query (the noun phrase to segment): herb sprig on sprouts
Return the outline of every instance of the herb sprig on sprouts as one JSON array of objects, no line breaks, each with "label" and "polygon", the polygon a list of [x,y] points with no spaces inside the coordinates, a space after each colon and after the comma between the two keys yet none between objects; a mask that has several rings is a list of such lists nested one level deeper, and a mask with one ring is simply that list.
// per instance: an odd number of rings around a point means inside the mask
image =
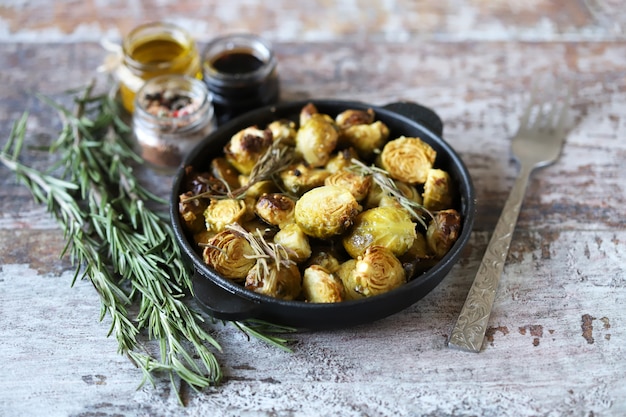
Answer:
[{"label": "herb sprig on sprouts", "polygon": [[425,217],[432,219],[433,217],[432,213],[423,206],[417,202],[407,198],[397,186],[393,179],[389,177],[388,172],[381,168],[374,166],[368,166],[354,157],[351,161],[353,165],[349,168],[362,175],[367,175],[371,176],[374,182],[386,193],[394,197],[407,212],[425,228],[427,228]]},{"label": "herb sprig on sprouts", "polygon": [[273,179],[279,173],[288,167],[294,159],[294,151],[293,147],[285,146],[279,138],[273,142],[255,164],[250,174],[246,184],[238,188],[231,190],[228,184],[222,180],[224,187],[227,191],[222,193],[212,190],[200,193],[187,197],[182,200],[183,203],[191,200],[200,198],[217,199],[229,198],[234,199],[243,198],[248,190],[255,185],[262,181]]}]

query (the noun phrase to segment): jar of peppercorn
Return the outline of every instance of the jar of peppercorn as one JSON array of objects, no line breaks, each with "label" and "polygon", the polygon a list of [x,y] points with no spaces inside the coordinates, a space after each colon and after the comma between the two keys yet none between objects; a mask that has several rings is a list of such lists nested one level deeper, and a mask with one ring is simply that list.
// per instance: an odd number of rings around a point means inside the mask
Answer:
[{"label": "jar of peppercorn", "polygon": [[189,151],[212,132],[216,126],[213,108],[209,91],[202,81],[191,77],[178,75],[164,75],[148,80],[138,92],[135,98],[135,110],[133,114],[133,129],[140,154],[144,160],[158,170],[169,171],[179,166]]},{"label": "jar of peppercorn", "polygon": [[165,74],[177,74],[200,78],[202,76],[199,53],[193,39],[189,33],[176,25],[163,22],[154,22],[135,27],[122,41],[122,60],[116,71],[116,75],[119,82],[119,91],[123,106],[128,112],[132,113],[134,109],[134,97],[146,80]]},{"label": "jar of peppercorn", "polygon": [[254,34],[233,34],[214,39],[204,49],[202,58],[203,78],[211,93],[218,123],[221,124],[243,113],[265,105],[274,104],[279,101],[279,82],[277,70],[277,59],[270,43]]}]

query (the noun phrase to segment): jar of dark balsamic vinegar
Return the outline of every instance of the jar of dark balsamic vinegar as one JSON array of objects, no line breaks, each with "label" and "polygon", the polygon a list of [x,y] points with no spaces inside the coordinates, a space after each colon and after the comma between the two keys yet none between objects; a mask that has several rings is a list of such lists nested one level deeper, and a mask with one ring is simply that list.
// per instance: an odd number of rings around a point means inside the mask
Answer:
[{"label": "jar of dark balsamic vinegar", "polygon": [[213,104],[218,123],[221,124],[237,116],[253,109],[278,102],[280,93],[279,82],[277,71],[277,60],[270,44],[256,35],[248,34],[235,34],[217,38],[206,46],[203,55],[203,78],[213,98]]}]

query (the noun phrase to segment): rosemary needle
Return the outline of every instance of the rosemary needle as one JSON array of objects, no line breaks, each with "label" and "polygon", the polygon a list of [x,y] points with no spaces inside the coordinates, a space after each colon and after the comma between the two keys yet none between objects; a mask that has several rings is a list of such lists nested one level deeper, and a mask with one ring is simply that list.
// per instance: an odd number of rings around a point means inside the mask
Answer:
[{"label": "rosemary needle", "polygon": [[[143,372],[145,381],[154,382],[155,373],[167,373],[174,386],[176,376],[197,390],[219,382],[223,375],[213,350],[221,351],[220,345],[203,327],[204,318],[184,303],[185,296],[192,292],[190,268],[182,262],[182,256],[164,211],[150,209],[166,202],[139,184],[133,172],[133,165],[141,162],[128,140],[130,129],[119,116],[117,104],[109,95],[93,95],[93,82],[75,99],[77,108],[73,111],[45,97],[39,97],[57,111],[63,123],[59,136],[49,148],[58,155],[58,161],[45,173],[19,163],[26,132],[27,112],[15,122],[8,141],[0,153],[0,162],[12,170],[31,192],[35,202],[46,204],[47,210],[56,218],[63,229],[66,243],[61,255],[67,253],[77,269],[72,284],[78,279],[88,278],[101,298],[101,319],[108,315],[111,319],[110,335],[114,335],[118,342],[119,352],[128,356]],[[287,340],[272,334],[291,330],[253,321],[232,323],[246,334],[287,350]],[[158,343],[158,356],[141,342],[144,335]],[[56,170],[63,172],[58,178],[49,173]]]}]

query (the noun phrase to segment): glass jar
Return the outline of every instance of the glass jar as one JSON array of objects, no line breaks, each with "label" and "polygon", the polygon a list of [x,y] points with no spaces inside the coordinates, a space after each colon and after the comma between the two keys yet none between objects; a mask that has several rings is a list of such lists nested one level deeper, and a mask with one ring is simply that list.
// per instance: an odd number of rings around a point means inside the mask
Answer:
[{"label": "glass jar", "polygon": [[277,71],[277,61],[273,50],[270,44],[256,35],[248,34],[235,34],[217,38],[208,44],[203,52],[203,78],[212,95],[218,125],[236,116],[259,107],[277,103],[279,99],[279,81]]},{"label": "glass jar", "polygon": [[200,78],[201,74],[200,57],[195,42],[187,32],[176,25],[160,22],[156,22],[139,26],[132,30],[124,39],[122,43],[122,50],[123,56],[122,63],[117,71],[121,101],[125,109],[132,113],[134,108],[134,96],[147,79],[166,74],[180,74]]},{"label": "glass jar", "polygon": [[142,158],[158,170],[169,171],[179,166],[187,154],[216,127],[213,107],[211,103],[210,93],[202,81],[187,76],[175,75],[165,75],[149,79],[137,93],[135,99],[135,110],[133,114],[133,132]]}]

